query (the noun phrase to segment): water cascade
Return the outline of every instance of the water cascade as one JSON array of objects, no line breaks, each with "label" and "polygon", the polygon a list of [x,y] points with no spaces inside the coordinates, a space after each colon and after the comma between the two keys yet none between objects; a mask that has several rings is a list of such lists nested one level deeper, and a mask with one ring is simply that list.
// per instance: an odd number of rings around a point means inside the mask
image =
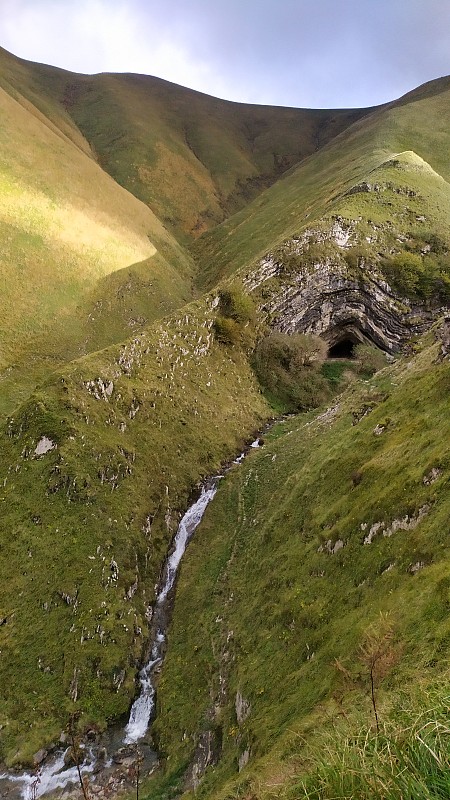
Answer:
[{"label": "water cascade", "polygon": [[[173,544],[173,549],[166,561],[163,569],[161,585],[152,614],[150,634],[150,657],[140,672],[140,694],[134,702],[121,741],[122,745],[133,745],[142,740],[147,732],[155,708],[155,687],[153,681],[154,676],[160,668],[165,655],[166,632],[170,619],[170,611],[171,595],[180,563],[190,539],[199,524],[208,505],[216,493],[219,481],[224,475],[219,475],[208,480],[202,487],[200,497],[189,508],[180,521]],[[65,758],[67,751],[59,750],[48,759],[37,774],[28,773],[16,774],[8,773],[0,774],[0,797],[27,800],[35,800],[49,793],[78,784],[78,773],[76,767],[65,768]],[[81,767],[83,775],[96,772],[98,764],[93,747],[87,751],[86,757]],[[232,463],[238,465],[242,462],[248,452],[244,451]],[[249,447],[258,448],[261,441],[257,438]],[[111,767],[112,761],[104,762],[103,767]]]},{"label": "water cascade", "polygon": [[164,631],[167,625],[167,601],[174,584],[177,571],[188,542],[201,520],[207,506],[216,493],[219,478],[215,478],[202,488],[200,497],[187,511],[180,522],[174,542],[174,549],[166,562],[163,575],[163,585],[157,597],[152,619],[152,642],[150,659],[140,672],[140,680],[141,690],[140,694],[133,704],[125,731],[124,743],[129,744],[136,742],[145,735],[154,709],[155,699],[155,689],[152,682],[153,675],[162,662],[165,642],[165,635]]}]

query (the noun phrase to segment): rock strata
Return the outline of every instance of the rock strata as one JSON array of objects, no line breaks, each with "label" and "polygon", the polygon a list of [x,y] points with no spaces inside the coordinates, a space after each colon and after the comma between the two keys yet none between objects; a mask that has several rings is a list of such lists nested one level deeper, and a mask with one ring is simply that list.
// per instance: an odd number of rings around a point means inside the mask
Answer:
[{"label": "rock strata", "polygon": [[371,342],[389,353],[398,352],[407,340],[426,331],[433,321],[433,315],[420,308],[413,308],[409,302],[394,295],[389,285],[380,277],[370,275],[368,270],[363,280],[349,276],[343,267],[329,262],[315,264],[312,271],[296,275],[295,280],[281,286],[261,308],[271,319],[271,326],[284,333],[306,333],[322,336],[330,347],[346,339],[354,343]]}]

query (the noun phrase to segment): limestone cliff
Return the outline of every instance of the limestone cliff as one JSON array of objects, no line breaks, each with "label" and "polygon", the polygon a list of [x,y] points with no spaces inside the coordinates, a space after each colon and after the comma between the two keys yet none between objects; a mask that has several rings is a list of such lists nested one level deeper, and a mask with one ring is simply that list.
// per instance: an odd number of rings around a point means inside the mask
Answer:
[{"label": "limestone cliff", "polygon": [[287,333],[299,332],[321,335],[331,347],[346,339],[354,343],[371,342],[389,353],[397,352],[408,339],[425,331],[436,317],[436,313],[395,294],[378,269],[373,264],[361,262],[357,273],[349,268],[337,252],[335,258],[328,257],[311,265],[301,265],[285,279],[283,262],[271,254],[261,261],[257,268],[249,277],[247,286],[261,298],[261,309],[275,329]]}]

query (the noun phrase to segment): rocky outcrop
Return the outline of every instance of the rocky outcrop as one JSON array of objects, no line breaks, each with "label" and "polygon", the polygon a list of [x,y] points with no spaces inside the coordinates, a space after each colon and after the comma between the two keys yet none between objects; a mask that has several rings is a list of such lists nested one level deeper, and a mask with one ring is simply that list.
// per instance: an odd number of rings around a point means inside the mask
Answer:
[{"label": "rocky outcrop", "polygon": [[440,340],[440,350],[438,358],[439,361],[443,361],[444,359],[448,359],[450,355],[450,316],[446,316],[443,321],[440,329],[438,333],[438,337]]},{"label": "rocky outcrop", "polygon": [[380,278],[376,279],[368,274],[361,280],[350,277],[334,263],[316,264],[313,271],[302,276],[292,285],[285,287],[263,307],[271,315],[273,327],[285,333],[300,332],[321,335],[331,346],[346,338],[355,343],[370,341],[389,353],[397,352],[408,339],[425,331],[433,320],[432,315],[418,309],[412,309],[409,303],[394,296],[388,284]]},{"label": "rocky outcrop", "polygon": [[[246,286],[259,300],[259,306],[273,328],[285,333],[307,333],[321,336],[331,347],[345,340],[353,343],[370,342],[389,353],[396,353],[411,337],[424,333],[437,316],[420,306],[414,305],[406,298],[396,295],[377,267],[361,258],[356,268],[350,268],[343,255],[346,249],[355,245],[354,231],[335,220],[328,231],[307,232],[308,240],[285,242],[281,253],[267,255],[246,278]],[[308,248],[318,242],[329,249],[324,258],[308,261]],[[297,264],[287,268],[283,259],[287,249],[296,252]]]}]

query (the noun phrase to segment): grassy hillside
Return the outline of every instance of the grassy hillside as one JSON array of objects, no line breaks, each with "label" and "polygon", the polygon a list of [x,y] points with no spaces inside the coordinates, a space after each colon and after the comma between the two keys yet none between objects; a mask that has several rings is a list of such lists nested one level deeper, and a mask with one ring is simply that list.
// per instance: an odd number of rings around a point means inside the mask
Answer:
[{"label": "grassy hillside", "polygon": [[134,693],[136,669],[145,652],[146,610],[152,601],[160,567],[188,499],[201,477],[213,473],[243,445],[243,441],[268,413],[245,355],[217,345],[212,332],[214,314],[210,299],[166,320],[125,343],[72,363],[41,387],[15,412],[1,432],[1,515],[3,532],[14,531],[14,537],[2,535],[3,579],[0,592],[1,681],[4,688],[1,715],[0,754],[9,761],[29,758],[40,744],[57,738],[71,708],[79,708],[87,719],[102,725],[126,712]]},{"label": "grassy hillside", "polygon": [[431,318],[450,303],[450,185],[414,152],[403,152],[376,167],[332,205],[332,210],[269,252],[252,266],[243,268],[238,273],[272,326],[284,332],[302,331],[319,334],[332,343],[343,337],[346,329],[353,335],[364,335],[387,351],[396,352],[408,338],[423,331]]},{"label": "grassy hillside", "polygon": [[164,223],[184,240],[198,235],[224,219],[273,182],[288,168],[315,151],[366,111],[317,111],[251,106],[218,100],[148,76],[129,75],[125,76],[107,75],[71,85],[67,108],[95,150],[103,167],[121,184],[146,203]]},{"label": "grassy hillside", "polygon": [[[51,371],[67,361],[121,340],[192,298],[193,261],[159,220],[163,221],[182,239],[220,221],[299,159],[314,151],[364,112],[360,111],[313,111],[242,106],[217,100],[147,76],[81,76],[51,67],[23,61],[0,49],[0,97],[2,116],[0,178],[1,183],[0,222],[3,245],[0,268],[4,289],[4,310],[1,327],[0,377],[1,385],[0,415],[10,412]],[[146,209],[135,196],[156,212]]]},{"label": "grassy hillside", "polygon": [[426,85],[385,108],[376,111],[356,123],[288,173],[240,212],[201,237],[191,249],[199,264],[198,283],[201,287],[213,285],[219,279],[263,255],[285,239],[301,232],[325,214],[332,214],[345,193],[353,186],[363,180],[368,180],[371,171],[400,152],[413,151],[447,182],[450,178],[448,155],[448,135],[450,79],[445,78]]},{"label": "grassy hillside", "polygon": [[313,153],[369,110],[313,110],[256,106],[223,101],[152,77],[140,75],[113,75],[83,76],[17,59],[1,51],[8,81],[71,137],[86,149],[87,143],[103,168],[119,183],[149,206],[163,223],[183,239],[199,234],[241,207],[295,163]]},{"label": "grassy hillside", "polygon": [[[130,313],[120,331],[116,319],[107,342],[104,333],[91,335],[88,345],[92,350],[130,335],[130,322],[143,316],[146,323],[185,302],[190,298],[191,260],[150,210],[116,183],[96,163],[86,142],[57,104],[36,107],[29,99],[10,86],[8,69],[10,62],[1,52],[0,103],[2,118],[0,133],[0,232],[1,238],[0,273],[2,284],[2,317],[0,325],[0,378],[2,390],[1,412],[9,411],[42,376],[62,362],[86,352],[83,325],[93,331],[91,306],[98,301],[114,309],[116,293],[126,294]],[[147,300],[141,286],[133,292],[126,281],[109,276],[127,267],[148,288]]]},{"label": "grassy hillside", "polygon": [[[376,699],[380,721],[388,730],[400,730],[415,717],[426,716],[434,701],[437,714],[445,713],[445,681],[448,677],[449,616],[448,541],[449,493],[448,420],[449,363],[437,361],[439,346],[430,334],[412,358],[402,359],[365,382],[352,385],[333,407],[317,416],[297,416],[275,426],[265,437],[264,446],[224,479],[186,555],[179,580],[168,653],[158,689],[157,740],[167,760],[167,785],[178,775],[185,787],[195,774],[202,776],[201,745],[210,751],[209,767],[194,796],[207,798],[338,797],[446,797],[437,793],[390,794],[373,773],[372,790],[358,790],[356,772],[377,768],[376,760],[348,765],[355,770],[354,795],[347,775],[347,793],[320,787],[326,767],[322,747],[330,748],[330,762],[336,766],[356,736],[373,735],[374,722],[366,648],[382,646],[384,670],[376,674]],[[448,744],[443,743],[442,766],[448,765]],[[431,685],[441,686],[432,699]],[[160,796],[154,787],[147,796]]]},{"label": "grassy hillside", "polygon": [[[344,269],[358,287],[383,287],[391,313],[423,312],[430,317],[449,300],[448,80],[437,81],[375,113],[261,108],[223,102],[146,76],[81,76],[21,61],[0,50],[0,220],[3,311],[0,327],[0,494],[3,579],[0,588],[0,681],[4,688],[0,719],[0,758],[10,765],[29,760],[40,747],[56,740],[71,711],[101,728],[126,713],[135,692],[136,675],[145,653],[149,603],[178,522],[201,479],[217,471],[274,412],[252,370],[255,341],[279,323],[280,300],[295,293],[322,267],[336,280]],[[438,346],[431,335],[421,344],[409,343],[413,358],[396,363],[368,382],[354,383],[334,409],[318,417],[294,417],[270,431],[265,446],[225,480],[183,570],[167,661],[159,687],[159,716],[155,730],[167,768],[162,780],[188,787],[202,774],[201,750],[220,758],[198,789],[200,796],[220,799],[246,794],[265,800],[275,790],[295,799],[305,760],[296,743],[308,728],[359,701],[362,725],[370,716],[367,677],[358,659],[370,623],[387,613],[395,664],[387,677],[386,716],[400,686],[414,676],[439,683],[447,637],[446,529],[448,361],[436,362]],[[183,244],[260,193],[257,199],[196,242],[197,266]],[[248,761],[247,788],[236,783],[236,765]],[[255,279],[267,253],[277,269]]]}]

